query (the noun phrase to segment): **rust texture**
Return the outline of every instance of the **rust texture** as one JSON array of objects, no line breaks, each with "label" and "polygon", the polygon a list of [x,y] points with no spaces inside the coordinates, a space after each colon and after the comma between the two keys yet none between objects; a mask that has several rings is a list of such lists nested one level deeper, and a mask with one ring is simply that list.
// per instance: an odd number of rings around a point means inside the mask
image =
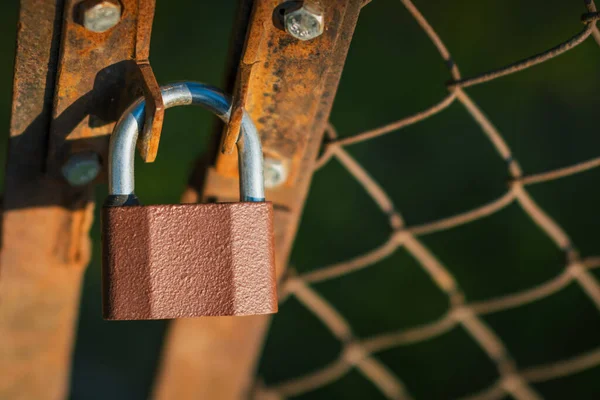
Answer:
[{"label": "rust texture", "polygon": [[267,314],[277,312],[277,298],[273,236],[273,210],[270,202],[104,207],[102,221],[103,261],[103,307],[105,319],[127,320],[183,318],[205,316],[233,316]]},{"label": "rust texture", "polygon": [[[311,41],[298,42],[274,25],[274,11],[281,2],[276,0],[256,0],[250,17],[245,47],[238,66],[238,71],[252,64],[243,106],[254,119],[261,134],[265,154],[282,160],[290,169],[287,182],[278,188],[267,191],[267,199],[274,203],[276,259],[279,278],[284,272],[308,190],[323,135],[362,3],[348,0],[329,0],[323,2],[326,18],[326,27],[323,35]],[[181,399],[208,398],[231,399],[246,398],[251,385],[254,368],[269,320],[265,315],[233,319],[227,318],[178,320],[173,322],[168,333],[154,396],[158,400],[177,398]],[[195,202],[203,198],[213,198],[223,202],[237,198],[237,160],[234,154],[219,154],[214,163],[206,170],[200,162],[198,169],[192,176],[191,187],[184,195],[183,202]],[[244,76],[240,72],[235,77]]]},{"label": "rust texture", "polygon": [[147,59],[137,62],[138,71],[141,78],[143,93],[146,101],[145,106],[145,122],[143,130],[137,144],[141,156],[145,162],[152,162],[156,160],[164,118],[165,109],[159,84],[158,84],[151,66]]},{"label": "rust texture", "polygon": [[[131,60],[135,27],[131,22],[137,9],[137,0],[124,0],[124,24],[102,34],[88,32],[75,22],[78,2],[70,0],[20,0],[11,118],[2,212],[2,247],[0,255],[0,399],[25,399],[56,400],[66,398],[73,341],[83,272],[90,259],[91,244],[88,236],[93,217],[93,206],[90,187],[73,188],[57,173],[69,152],[79,149],[91,149],[101,154],[106,148],[108,134],[117,115],[113,106],[121,96],[124,64]],[[121,34],[132,39],[122,44],[115,35]],[[131,47],[127,55],[122,49]]]},{"label": "rust texture", "polygon": [[146,100],[145,111],[146,122],[138,142],[138,147],[141,156],[145,162],[152,162],[156,160],[164,118],[165,109],[160,89],[149,61],[149,56],[150,42],[155,6],[155,0],[139,0],[139,13],[136,34],[135,57],[144,96]]},{"label": "rust texture", "polygon": [[[463,88],[501,78],[557,57],[587,41],[600,45],[600,33],[595,22],[600,19],[593,1],[585,0],[587,12],[582,19],[587,24],[581,31],[548,50],[496,69],[464,79],[440,35],[411,0],[401,0],[402,4],[427,36],[447,67],[452,80],[447,83],[449,93],[443,100],[415,113],[388,124],[340,138],[331,124],[327,128],[328,143],[317,164],[317,170],[334,159],[373,201],[388,220],[388,236],[375,248],[346,260],[320,266],[306,273],[288,274],[280,283],[280,290],[287,298],[292,297],[326,326],[335,328],[331,332],[340,345],[339,357],[305,375],[296,376],[271,386],[257,385],[251,399],[305,398],[327,386],[347,378],[350,372],[359,372],[387,399],[411,399],[413,395],[397,373],[383,365],[376,355],[410,345],[419,345],[453,329],[464,329],[472,339],[468,346],[475,346],[488,356],[499,374],[489,387],[476,389],[462,398],[499,398],[537,399],[542,398],[537,391],[538,384],[590,372],[600,366],[600,350],[592,348],[577,355],[526,368],[516,368],[515,356],[509,352],[503,337],[486,322],[486,314],[523,307],[559,294],[568,287],[579,286],[600,311],[600,283],[592,271],[600,267],[600,257],[581,257],[569,233],[550,212],[539,205],[531,196],[529,186],[537,183],[553,181],[600,167],[600,156],[541,173],[525,174],[506,140],[506,135],[498,130],[482,108]],[[346,147],[388,134],[402,135],[402,129],[421,123],[454,105],[464,108],[494,149],[498,158],[504,161],[510,181],[506,192],[494,200],[462,212],[417,225],[408,225],[386,189],[372,179],[368,170],[348,152]],[[461,288],[460,280],[445,263],[442,255],[434,252],[423,244],[422,236],[436,232],[451,231],[467,224],[472,224],[517,204],[564,255],[562,273],[540,284],[511,293],[471,302]],[[390,335],[386,332],[375,333],[368,337],[354,337],[352,324],[344,313],[334,312],[335,307],[312,286],[371,268],[400,248],[412,256],[431,280],[447,298],[448,309],[440,319]],[[514,385],[499,385],[509,379],[515,381]],[[348,357],[349,353],[360,354],[360,357]]]},{"label": "rust texture", "polygon": [[244,109],[244,105],[247,97],[249,85],[249,80],[251,73],[253,64],[240,64],[232,101],[232,109],[230,119],[223,137],[223,142],[221,152],[225,154],[233,154],[240,132]]},{"label": "rust texture", "polygon": [[52,105],[62,19],[63,1],[21,0],[16,52],[12,107],[2,222],[2,248],[0,257],[0,399],[61,399],[66,397],[71,353],[83,270],[89,259],[90,242],[87,233],[91,225],[92,211],[87,190],[72,191],[64,181],[50,178],[45,174],[48,132],[52,119]]},{"label": "rust texture", "polygon": [[[138,11],[140,5],[151,6],[142,0],[121,0],[122,8],[121,20],[116,26],[103,33],[89,31],[81,24],[82,0],[65,0],[60,55],[56,83],[53,115],[54,119],[51,127],[48,162],[50,173],[55,172],[68,156],[74,152],[91,151],[100,155],[101,159],[105,160],[108,148],[109,135],[122,111],[140,91],[139,75],[135,61],[136,55],[147,56],[150,37],[147,25],[139,29]],[[145,11],[145,15],[151,19],[145,24],[151,24],[152,13]]]},{"label": "rust texture", "polygon": [[150,64],[147,60],[137,61],[138,72],[140,76],[143,92],[145,99],[145,122],[143,130],[137,144],[141,156],[145,162],[152,162],[156,160],[164,118],[165,109],[160,88]]},{"label": "rust texture", "polygon": [[232,44],[231,55],[230,75],[228,78],[228,88],[232,93],[232,108],[229,122],[226,127],[221,142],[221,153],[229,155],[234,154],[235,146],[239,136],[242,120],[244,108],[247,98],[249,86],[249,81],[254,64],[241,62],[242,54],[251,53],[255,52],[254,48],[260,43],[255,36],[249,34],[251,27],[249,23],[250,19],[254,17],[252,5],[252,1],[248,0],[241,0],[238,18],[238,24],[235,28],[234,40]]}]

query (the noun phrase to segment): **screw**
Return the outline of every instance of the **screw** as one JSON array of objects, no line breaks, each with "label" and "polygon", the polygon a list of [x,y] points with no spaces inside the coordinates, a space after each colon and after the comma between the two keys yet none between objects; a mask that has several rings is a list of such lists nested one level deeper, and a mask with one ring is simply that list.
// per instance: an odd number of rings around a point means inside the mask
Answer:
[{"label": "screw", "polygon": [[322,10],[314,3],[306,1],[298,8],[294,10],[286,11],[284,18],[284,23],[287,33],[299,40],[306,41],[311,40],[321,35],[324,30],[324,15]]},{"label": "screw", "polygon": [[274,188],[279,186],[283,184],[287,179],[288,172],[286,167],[281,160],[276,159],[272,158],[265,158],[264,163],[264,182],[266,188]]},{"label": "screw", "polygon": [[90,31],[100,33],[107,31],[117,25],[121,18],[121,3],[117,0],[87,0],[82,3],[83,26]]},{"label": "screw", "polygon": [[101,169],[100,157],[96,153],[90,152],[86,152],[84,153],[78,153],[71,155],[67,162],[63,166],[61,170],[64,177],[72,186],[83,186],[92,182],[98,175]]}]

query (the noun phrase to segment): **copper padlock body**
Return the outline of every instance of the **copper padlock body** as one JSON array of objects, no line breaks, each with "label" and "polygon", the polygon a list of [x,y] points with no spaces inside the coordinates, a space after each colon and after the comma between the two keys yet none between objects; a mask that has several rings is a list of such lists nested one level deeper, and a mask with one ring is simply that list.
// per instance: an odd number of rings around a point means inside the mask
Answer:
[{"label": "copper padlock body", "polygon": [[103,207],[103,259],[104,319],[157,319],[201,316],[246,315],[273,313],[277,310],[273,246],[273,210],[270,202],[245,203],[195,204],[111,207]]},{"label": "copper padlock body", "polygon": [[[189,204],[139,206],[134,192],[133,162],[137,133],[141,130],[144,119],[144,101],[140,99],[130,107],[119,121],[111,138],[109,161],[109,196],[102,211],[103,289],[103,317],[110,320],[131,320],[164,319],[205,316],[224,316],[265,314],[277,312],[277,303],[272,204],[264,201],[264,190],[262,178],[262,151],[256,130],[248,116],[244,117],[238,149],[240,164],[240,203]],[[163,87],[162,91],[165,107],[187,104],[199,104],[211,110],[226,122],[229,118],[230,102],[222,93],[211,87],[195,83],[179,83]]]}]

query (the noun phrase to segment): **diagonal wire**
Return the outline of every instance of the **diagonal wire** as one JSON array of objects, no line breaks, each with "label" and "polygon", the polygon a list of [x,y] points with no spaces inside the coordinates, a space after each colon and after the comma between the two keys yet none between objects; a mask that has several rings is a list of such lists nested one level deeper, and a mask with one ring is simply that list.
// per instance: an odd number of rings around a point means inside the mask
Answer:
[{"label": "diagonal wire", "polygon": [[[547,172],[525,176],[502,135],[482,110],[462,88],[485,82],[520,71],[558,56],[582,43],[590,36],[600,45],[600,33],[596,26],[599,15],[592,0],[584,1],[589,12],[581,18],[586,25],[582,31],[566,41],[546,51],[504,67],[469,78],[463,79],[447,48],[437,33],[410,0],[400,0],[430,39],[448,66],[452,80],[448,85],[449,93],[443,100],[418,113],[382,127],[370,130],[348,138],[338,139],[334,126],[328,125],[328,139],[322,155],[315,164],[315,169],[322,168],[331,158],[336,158],[367,192],[389,220],[391,233],[387,241],[374,250],[349,260],[321,268],[299,276],[291,276],[283,283],[284,292],[293,294],[344,344],[340,358],[320,370],[271,387],[271,393],[281,397],[300,394],[320,387],[339,379],[351,369],[356,368],[389,398],[410,398],[408,391],[401,381],[373,355],[377,352],[430,339],[461,325],[496,365],[500,376],[499,380],[489,387],[468,397],[470,399],[499,399],[508,394],[517,399],[539,399],[540,397],[529,384],[571,374],[600,364],[600,348],[576,357],[519,371],[501,340],[480,317],[486,314],[522,306],[554,294],[571,284],[578,284],[600,310],[600,286],[589,270],[600,266],[600,257],[581,260],[569,237],[561,226],[535,202],[526,189],[527,185],[550,181],[589,170],[600,165],[600,157]],[[424,120],[444,110],[455,101],[460,102],[488,139],[500,157],[506,162],[511,179],[510,188],[503,196],[487,204],[464,213],[418,226],[406,227],[401,215],[396,210],[390,197],[362,166],[344,150],[343,146],[361,142],[398,130]],[[567,255],[567,264],[563,272],[554,278],[533,288],[494,299],[467,304],[459,285],[448,269],[419,239],[420,235],[448,229],[483,218],[504,208],[515,201],[530,217]],[[351,326],[334,307],[309,286],[309,284],[335,278],[366,268],[388,257],[400,246],[404,247],[419,263],[432,280],[448,297],[451,307],[443,317],[430,323],[404,331],[385,333],[360,341],[353,336]]]},{"label": "diagonal wire", "polygon": [[[362,340],[361,347],[368,354],[373,354],[397,347],[410,345],[432,339],[448,332],[458,326],[458,319],[452,312],[448,312],[441,318],[426,324],[400,331],[383,333]],[[535,287],[501,297],[467,304],[467,308],[481,316],[526,305],[557,293],[575,281],[568,267],[559,275]],[[328,384],[340,378],[350,370],[351,366],[346,363],[343,353],[340,358],[319,370],[305,376],[299,377],[272,387],[275,392],[286,395],[296,395]],[[591,257],[580,261],[583,267],[590,270],[600,268],[600,257]],[[499,382],[497,387],[488,388],[483,392],[472,398],[488,398],[485,392],[505,394]],[[572,361],[564,360],[558,362],[536,367],[538,369],[552,369],[556,365],[562,365]],[[600,365],[600,359],[594,364],[589,367]]]}]

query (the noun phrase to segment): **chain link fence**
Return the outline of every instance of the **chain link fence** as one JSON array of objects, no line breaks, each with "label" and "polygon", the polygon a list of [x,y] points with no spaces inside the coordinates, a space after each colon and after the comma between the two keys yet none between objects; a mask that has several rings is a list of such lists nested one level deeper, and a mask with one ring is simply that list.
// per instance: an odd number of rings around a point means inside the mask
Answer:
[{"label": "chain link fence", "polygon": [[[579,286],[600,311],[600,284],[591,271],[600,267],[600,257],[581,257],[565,228],[532,198],[529,192],[531,186],[564,178],[600,166],[600,157],[538,174],[525,174],[502,134],[482,109],[464,89],[509,75],[552,59],[574,48],[589,39],[600,45],[600,33],[595,24],[600,16],[592,0],[584,1],[588,11],[581,17],[584,27],[582,31],[551,49],[505,67],[472,77],[463,78],[456,63],[440,37],[411,0],[399,0],[428,37],[449,69],[451,79],[446,85],[449,93],[441,101],[422,111],[387,125],[348,137],[339,138],[334,127],[329,125],[324,150],[315,168],[319,169],[336,159],[360,185],[389,221],[390,233],[386,240],[373,250],[348,260],[303,273],[295,273],[293,268],[280,286],[282,303],[294,298],[320,320],[341,345],[339,357],[322,368],[301,376],[271,385],[258,384],[254,394],[256,398],[283,398],[299,396],[340,380],[354,370],[370,381],[388,399],[411,399],[414,395],[399,375],[377,357],[377,353],[400,346],[415,345],[445,334],[460,325],[494,364],[498,376],[493,385],[464,397],[471,400],[512,398],[521,400],[542,399],[534,384],[572,375],[600,365],[600,347],[554,362],[523,368],[519,368],[503,339],[482,317],[504,310],[516,309],[555,294],[574,284]],[[440,113],[457,103],[464,107],[506,165],[510,180],[507,191],[496,200],[462,213],[420,225],[408,226],[387,192],[349,152],[345,147],[397,132]],[[564,254],[566,262],[561,273],[546,282],[524,290],[485,300],[467,301],[460,282],[446,262],[423,242],[422,236],[448,230],[486,218],[514,204],[518,205],[558,248]],[[405,249],[418,263],[448,300],[449,308],[443,316],[426,324],[403,330],[382,333],[359,339],[347,318],[312,286],[369,268],[388,257],[401,248]],[[398,305],[398,312],[402,312],[403,305]]]}]

